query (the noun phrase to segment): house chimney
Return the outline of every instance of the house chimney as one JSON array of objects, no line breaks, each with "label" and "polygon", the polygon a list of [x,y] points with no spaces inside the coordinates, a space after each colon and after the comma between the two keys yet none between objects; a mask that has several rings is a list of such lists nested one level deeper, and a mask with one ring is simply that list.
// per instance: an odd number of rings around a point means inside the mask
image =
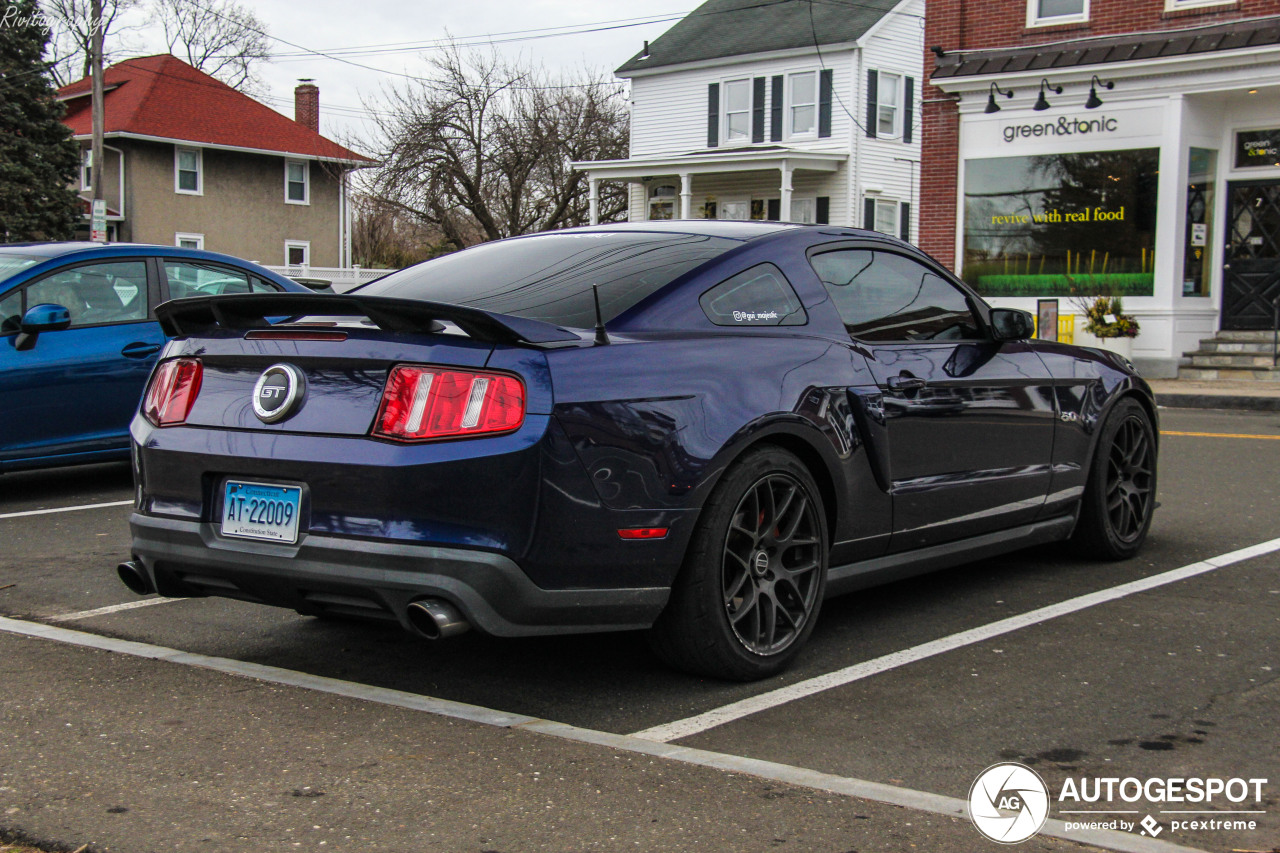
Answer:
[{"label": "house chimney", "polygon": [[319,89],[310,78],[300,79],[299,84],[295,89],[295,121],[300,124],[318,133],[319,129]]}]

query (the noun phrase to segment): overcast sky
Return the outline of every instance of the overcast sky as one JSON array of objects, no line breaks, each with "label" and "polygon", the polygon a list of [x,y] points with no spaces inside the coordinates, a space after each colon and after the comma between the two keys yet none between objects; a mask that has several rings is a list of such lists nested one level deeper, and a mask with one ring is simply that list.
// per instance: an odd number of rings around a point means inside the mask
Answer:
[{"label": "overcast sky", "polygon": [[[257,14],[273,37],[272,49],[282,54],[259,72],[269,88],[263,101],[292,118],[293,89],[299,78],[313,78],[321,91],[321,133],[344,140],[363,134],[361,108],[376,105],[383,89],[408,82],[387,72],[427,76],[429,69],[425,53],[415,45],[449,37],[472,42],[493,35],[495,49],[507,56],[526,58],[555,74],[576,75],[586,68],[608,75],[641,48],[644,40],[654,40],[680,17],[700,5],[701,0],[657,0],[642,5],[631,0],[472,0],[408,3],[395,0],[311,0],[304,4],[291,0],[241,0]],[[135,55],[166,50],[160,28],[146,26],[137,12],[130,14],[131,32],[123,33],[129,49],[116,55]],[[324,57],[308,55],[284,41],[318,53],[369,46],[387,53],[345,56],[349,61],[384,71],[370,70]],[[538,32],[560,28],[597,31],[544,37]]]}]

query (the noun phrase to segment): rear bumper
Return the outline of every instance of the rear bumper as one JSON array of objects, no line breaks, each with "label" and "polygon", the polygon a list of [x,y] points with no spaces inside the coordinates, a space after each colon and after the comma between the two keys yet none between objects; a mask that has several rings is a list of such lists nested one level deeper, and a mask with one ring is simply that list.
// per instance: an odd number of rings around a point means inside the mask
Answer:
[{"label": "rear bumper", "polygon": [[506,637],[646,628],[654,622],[670,595],[667,587],[545,590],[539,587],[508,557],[487,551],[352,539],[310,534],[298,546],[223,539],[210,523],[137,514],[130,517],[134,553],[161,594],[173,597],[215,595],[293,608],[302,612],[353,615],[394,619],[409,629],[406,606],[418,598],[437,597],[453,603],[476,629],[492,635]]}]

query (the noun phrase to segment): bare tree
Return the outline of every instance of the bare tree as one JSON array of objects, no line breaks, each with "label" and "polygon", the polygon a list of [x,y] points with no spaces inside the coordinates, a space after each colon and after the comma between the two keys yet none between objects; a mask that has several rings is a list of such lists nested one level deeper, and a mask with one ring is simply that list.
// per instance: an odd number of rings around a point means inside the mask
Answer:
[{"label": "bare tree", "polygon": [[[94,30],[91,0],[43,0],[41,8],[53,26],[53,37],[50,44],[51,72],[57,86],[63,86],[90,75],[90,44]],[[104,62],[109,63],[112,54],[120,49],[118,29],[132,29],[116,27],[120,16],[138,6],[138,0],[102,0],[101,26],[104,38]]]},{"label": "bare tree", "polygon": [[[569,167],[569,160],[626,158],[628,142],[628,112],[618,84],[600,80],[577,83],[551,80],[538,71],[510,64],[493,55],[465,54],[453,47],[432,59],[434,78],[391,91],[388,102],[376,112],[381,141],[375,144],[382,165],[372,177],[370,189],[375,197],[439,231],[451,249],[520,234],[586,224],[588,216],[587,178]],[[601,219],[608,222],[625,214],[626,189],[614,186],[601,194]]]},{"label": "bare tree", "polygon": [[265,25],[250,9],[231,0],[154,0],[153,14],[162,27],[169,52],[182,58],[191,65],[242,91],[250,92],[262,88],[257,74],[258,65],[270,59],[269,38]]},{"label": "bare tree", "polygon": [[353,210],[352,241],[353,261],[362,266],[374,268],[401,268],[447,252],[452,248],[445,243],[439,230],[423,224],[400,208],[375,196],[358,192],[349,196]]}]

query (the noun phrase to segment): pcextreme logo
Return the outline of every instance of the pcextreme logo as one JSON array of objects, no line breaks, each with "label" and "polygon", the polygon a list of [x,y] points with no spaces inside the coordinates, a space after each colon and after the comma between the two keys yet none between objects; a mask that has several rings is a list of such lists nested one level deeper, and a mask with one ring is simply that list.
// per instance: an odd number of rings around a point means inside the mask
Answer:
[{"label": "pcextreme logo", "polygon": [[[1265,778],[1122,778],[1066,777],[1056,799],[1065,832],[1093,830],[1125,831],[1155,838],[1166,829],[1220,832],[1255,831],[1264,801]],[[978,831],[991,840],[1004,844],[1017,844],[1037,835],[1043,828],[1054,800],[1042,778],[1032,768],[1008,761],[991,766],[978,775],[970,790],[968,802],[970,817]],[[1144,802],[1151,813],[1138,820],[1141,810],[1133,807]],[[1127,819],[1117,815],[1134,815]]]}]

